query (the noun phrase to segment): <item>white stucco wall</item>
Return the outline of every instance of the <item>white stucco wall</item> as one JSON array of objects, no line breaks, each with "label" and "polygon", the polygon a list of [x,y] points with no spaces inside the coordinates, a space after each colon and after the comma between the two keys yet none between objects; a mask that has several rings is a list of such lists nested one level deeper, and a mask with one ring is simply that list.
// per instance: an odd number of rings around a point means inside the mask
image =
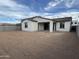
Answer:
[{"label": "white stucco wall", "polygon": [[44,25],[45,24],[41,23],[39,25],[39,31],[43,31],[44,29]]},{"label": "white stucco wall", "polygon": [[[38,29],[38,23],[36,22],[34,22],[26,20],[24,22],[23,20],[21,27],[22,27],[22,31],[37,31]],[[27,22],[28,26],[29,27],[25,28],[25,22]]]},{"label": "white stucco wall", "polygon": [[64,31],[69,32],[70,31],[71,23],[72,22],[65,22],[65,28],[63,29],[60,28],[60,22],[57,22],[56,27],[56,31]]},{"label": "white stucco wall", "polygon": [[77,27],[77,35],[79,39],[79,24]]},{"label": "white stucco wall", "polygon": [[[42,31],[44,30],[44,24],[40,23],[42,24],[38,25],[39,22],[45,22],[50,22],[50,20],[48,20],[40,18],[34,18],[33,20],[39,21],[38,22],[34,22],[32,21],[26,20],[22,22],[22,31],[39,31],[37,30]],[[25,22],[29,23],[28,24],[28,28],[25,28]],[[39,25],[39,30],[38,28]]]},{"label": "white stucco wall", "polygon": [[[78,20],[74,19],[76,20],[72,20],[72,26],[78,26],[79,24],[78,25]],[[75,25],[75,23],[76,23],[76,24]]]}]

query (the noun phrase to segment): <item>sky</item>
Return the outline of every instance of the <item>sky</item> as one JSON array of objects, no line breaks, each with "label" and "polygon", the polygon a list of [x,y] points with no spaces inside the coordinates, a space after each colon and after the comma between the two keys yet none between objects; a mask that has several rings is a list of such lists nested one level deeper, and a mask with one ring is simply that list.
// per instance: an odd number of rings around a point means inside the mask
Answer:
[{"label": "sky", "polygon": [[0,0],[0,22],[15,23],[20,22],[18,21],[24,18],[26,18],[32,16],[51,16],[56,15],[60,13],[65,13],[70,12],[74,13],[75,12],[79,12],[79,0]]}]

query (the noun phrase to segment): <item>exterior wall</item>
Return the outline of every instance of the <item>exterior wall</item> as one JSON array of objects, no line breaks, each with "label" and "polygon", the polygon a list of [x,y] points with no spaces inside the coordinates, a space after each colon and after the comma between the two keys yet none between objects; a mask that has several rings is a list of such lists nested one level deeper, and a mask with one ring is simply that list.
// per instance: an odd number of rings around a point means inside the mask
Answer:
[{"label": "exterior wall", "polygon": [[0,26],[0,31],[8,31],[17,30],[17,26]]},{"label": "exterior wall", "polygon": [[39,23],[38,27],[39,25],[39,31],[43,31],[44,29],[44,24],[43,23]]},{"label": "exterior wall", "polygon": [[[37,18],[32,19],[38,21],[38,23],[41,22],[39,23],[44,22],[49,22],[49,25],[50,29],[49,27],[50,32],[53,32],[53,23],[51,22],[54,22],[46,19],[38,18]],[[44,24],[40,24],[39,27],[39,31],[44,31]]]},{"label": "exterior wall", "polygon": [[[23,21],[21,24],[22,31],[39,31],[37,30],[42,31],[44,30],[44,26],[41,22],[50,22],[50,20],[48,20],[40,18],[36,18],[32,19],[38,21],[38,22],[35,22],[27,20]],[[25,28],[25,22],[29,23],[28,24],[28,28]],[[40,24],[38,25],[39,21],[40,22]],[[38,28],[39,26],[39,30]]]},{"label": "exterior wall", "polygon": [[71,27],[71,22],[65,22],[65,28],[63,29],[60,28],[60,22],[57,22],[56,27],[56,31],[64,31],[69,32]]},{"label": "exterior wall", "polygon": [[79,39],[79,24],[77,27],[77,35]]},{"label": "exterior wall", "polygon": [[[44,30],[44,24],[43,23],[47,22],[51,23],[49,25],[50,29],[49,27],[50,32],[53,32],[53,21],[47,20],[48,19],[36,18],[32,19],[37,21],[39,22],[35,22],[27,20],[26,20],[21,23],[23,25],[21,26],[23,31],[39,31],[37,30],[41,31]],[[71,21],[65,21],[65,28],[63,29],[60,28],[60,22],[57,22],[56,25],[56,31],[64,31],[69,32],[71,27]],[[28,28],[25,28],[25,22],[27,22],[28,26]],[[40,23],[40,25],[37,24]],[[39,28],[38,29],[38,27],[39,27]]]},{"label": "exterior wall", "polygon": [[[23,21],[21,25],[22,29],[22,31],[37,31],[38,29],[38,23],[36,22],[34,22],[26,20],[24,21]],[[28,26],[29,27],[25,28],[25,22],[27,22]]]},{"label": "exterior wall", "polygon": [[[74,19],[76,20],[72,20],[72,26],[78,26],[79,24],[78,20]],[[76,24],[75,25],[75,23],[76,23]]]}]

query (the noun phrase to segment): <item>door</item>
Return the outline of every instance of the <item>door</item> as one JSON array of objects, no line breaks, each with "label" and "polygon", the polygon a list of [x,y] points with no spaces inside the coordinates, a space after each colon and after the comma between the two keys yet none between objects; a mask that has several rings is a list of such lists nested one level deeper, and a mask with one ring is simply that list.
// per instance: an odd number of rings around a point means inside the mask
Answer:
[{"label": "door", "polygon": [[45,23],[44,24],[44,30],[49,30],[49,22]]}]

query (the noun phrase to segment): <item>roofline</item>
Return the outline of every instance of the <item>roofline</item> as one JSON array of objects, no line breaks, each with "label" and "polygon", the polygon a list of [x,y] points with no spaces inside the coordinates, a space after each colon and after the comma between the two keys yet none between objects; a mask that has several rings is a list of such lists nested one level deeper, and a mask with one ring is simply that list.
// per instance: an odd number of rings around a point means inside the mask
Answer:
[{"label": "roofline", "polygon": [[21,22],[25,21],[26,20],[34,22],[38,22],[34,20],[29,19],[31,18],[25,18],[27,19],[22,19]]},{"label": "roofline", "polygon": [[[48,18],[45,18],[40,16],[34,16],[34,17],[26,18],[21,20],[21,22],[25,21],[25,20],[29,20],[29,21],[38,22],[38,21],[33,20],[33,19],[38,17],[38,18],[46,19],[46,20],[52,20]],[[31,20],[32,19],[32,20]]]},{"label": "roofline", "polygon": [[[21,20],[21,22],[25,21],[26,20],[35,22],[39,22],[35,20],[32,19],[37,18],[41,18],[47,20],[54,21],[58,22],[57,21],[72,21],[72,17],[69,17],[57,18],[52,19],[46,18],[40,16],[36,16],[34,17],[26,18]],[[62,20],[65,19],[67,20]],[[59,20],[59,19],[60,19],[61,20]]]},{"label": "roofline", "polygon": [[[61,21],[72,21],[72,17],[65,17],[61,18],[56,18],[52,20],[58,22]],[[57,19],[58,19],[58,20],[57,21]],[[63,20],[64,19],[66,20]]]}]

